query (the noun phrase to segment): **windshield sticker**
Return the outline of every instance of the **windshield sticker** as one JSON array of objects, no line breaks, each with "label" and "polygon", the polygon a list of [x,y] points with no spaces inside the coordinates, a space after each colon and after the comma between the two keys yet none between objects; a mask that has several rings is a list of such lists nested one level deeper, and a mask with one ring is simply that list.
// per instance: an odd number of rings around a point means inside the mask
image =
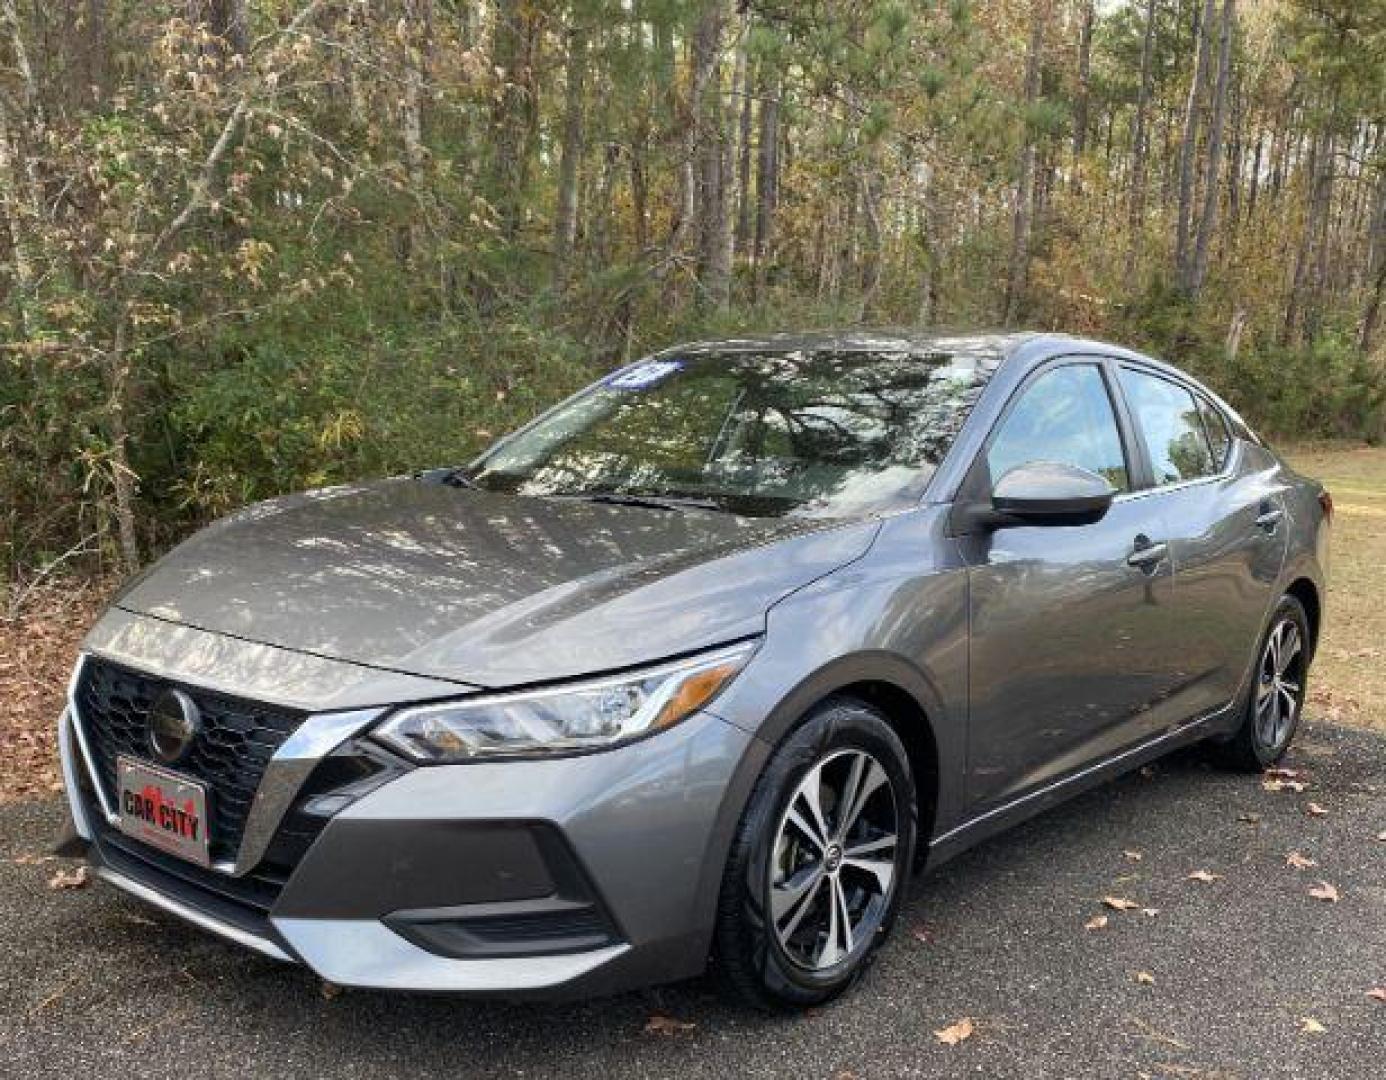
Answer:
[{"label": "windshield sticker", "polygon": [[684,367],[683,362],[678,360],[640,362],[618,371],[608,378],[606,384],[609,388],[621,390],[641,390],[657,384]]}]

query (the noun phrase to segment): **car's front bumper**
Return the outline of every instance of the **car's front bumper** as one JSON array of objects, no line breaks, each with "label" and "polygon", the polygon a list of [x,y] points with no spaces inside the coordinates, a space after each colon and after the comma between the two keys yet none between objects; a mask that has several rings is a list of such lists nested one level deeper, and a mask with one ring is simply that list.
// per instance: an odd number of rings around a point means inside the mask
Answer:
[{"label": "car's front bumper", "polygon": [[698,714],[668,732],[613,751],[552,760],[485,762],[406,769],[335,813],[288,873],[267,884],[253,866],[192,867],[126,839],[105,811],[71,705],[60,720],[62,762],[74,823],[101,878],[182,918],[267,956],[298,962],[338,985],[511,996],[578,996],[685,977],[700,972],[707,958],[722,866],[740,808],[763,757],[763,747],[745,732],[709,714]]}]

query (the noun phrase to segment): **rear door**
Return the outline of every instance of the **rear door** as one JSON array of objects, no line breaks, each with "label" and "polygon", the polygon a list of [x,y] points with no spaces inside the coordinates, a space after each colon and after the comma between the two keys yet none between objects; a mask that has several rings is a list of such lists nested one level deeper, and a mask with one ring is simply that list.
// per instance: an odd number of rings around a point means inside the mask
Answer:
[{"label": "rear door", "polygon": [[969,800],[975,808],[1006,803],[1137,742],[1150,714],[1169,693],[1178,676],[1173,663],[1178,626],[1173,604],[1173,584],[1160,500],[1144,497],[1144,473],[1128,419],[1118,407],[1113,365],[1097,359],[1060,360],[1038,370],[1013,396],[964,482],[961,499],[987,499],[995,480],[1027,461],[1055,461],[1079,466],[1105,476],[1120,492],[1105,517],[1094,524],[976,529],[958,539],[969,570]]},{"label": "rear door", "polygon": [[1236,696],[1243,674],[1248,671],[1284,560],[1288,525],[1284,518],[1283,484],[1273,468],[1257,466],[1262,455],[1232,437],[1230,425],[1217,404],[1195,387],[1164,372],[1126,362],[1119,369],[1119,382],[1152,466],[1153,497],[1161,504],[1174,568],[1176,601],[1184,631],[1176,638],[1178,683],[1165,711],[1173,721],[1223,708]]}]

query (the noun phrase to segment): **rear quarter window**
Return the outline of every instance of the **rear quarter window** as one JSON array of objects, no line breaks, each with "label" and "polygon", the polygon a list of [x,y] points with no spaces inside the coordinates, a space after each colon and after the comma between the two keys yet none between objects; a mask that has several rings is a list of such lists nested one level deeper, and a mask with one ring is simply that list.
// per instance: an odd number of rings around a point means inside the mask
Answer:
[{"label": "rear quarter window", "polygon": [[1157,375],[1123,366],[1120,370],[1121,385],[1148,448],[1156,486],[1162,486],[1213,475],[1218,469],[1214,466],[1213,454],[1198,406],[1191,391],[1179,384]]},{"label": "rear quarter window", "polygon": [[1197,395],[1197,401],[1199,412],[1203,422],[1210,446],[1215,471],[1221,471],[1226,465],[1231,450],[1232,440],[1226,419],[1220,410],[1202,395]]}]

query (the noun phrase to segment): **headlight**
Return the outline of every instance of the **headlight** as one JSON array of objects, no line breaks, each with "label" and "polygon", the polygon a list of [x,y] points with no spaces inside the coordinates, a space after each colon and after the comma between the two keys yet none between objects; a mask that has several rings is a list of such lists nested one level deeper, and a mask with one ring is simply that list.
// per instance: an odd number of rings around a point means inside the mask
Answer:
[{"label": "headlight", "polygon": [[755,650],[753,642],[617,677],[528,692],[489,695],[436,704],[408,707],[390,715],[374,734],[377,739],[421,763],[444,763],[499,756],[531,756],[608,748],[675,725],[712,700],[740,671]]}]

